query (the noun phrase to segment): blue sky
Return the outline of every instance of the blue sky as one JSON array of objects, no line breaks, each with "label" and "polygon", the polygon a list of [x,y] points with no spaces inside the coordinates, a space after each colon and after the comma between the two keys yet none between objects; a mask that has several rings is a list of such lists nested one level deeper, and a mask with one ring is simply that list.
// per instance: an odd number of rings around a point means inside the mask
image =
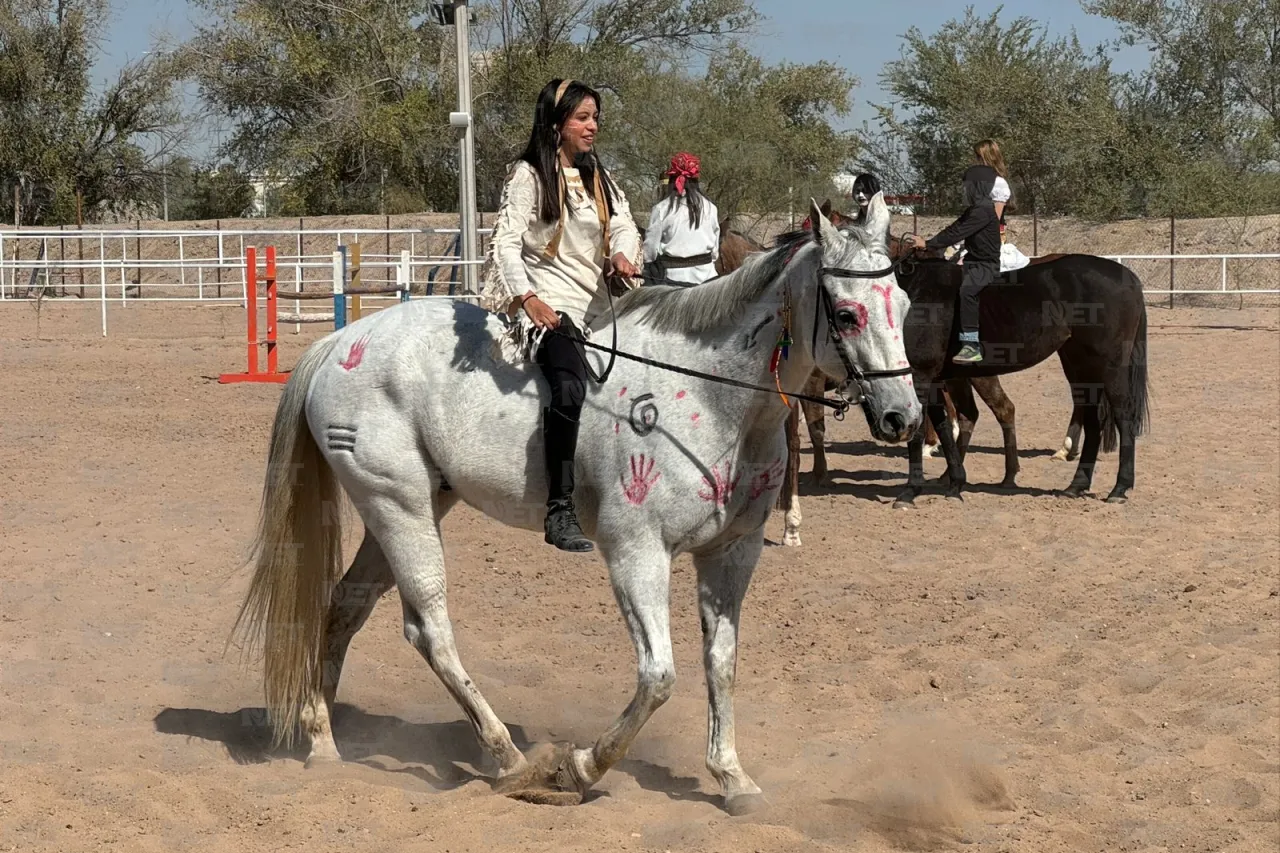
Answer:
[{"label": "blue sky", "polygon": [[[754,41],[754,50],[769,62],[810,62],[824,59],[845,66],[861,83],[854,91],[855,113],[841,124],[855,127],[876,115],[867,102],[884,101],[877,77],[885,63],[899,57],[902,34],[913,25],[928,34],[937,31],[948,20],[962,17],[966,4],[952,0],[911,0],[905,3],[846,0],[754,0],[754,5],[765,19]],[[104,60],[99,69],[102,77],[113,76],[119,65],[150,50],[157,38],[184,39],[194,33],[193,21],[200,11],[178,0],[114,0],[112,19],[103,37]],[[1074,28],[1086,49],[1118,37],[1118,30],[1107,20],[1086,14],[1075,0],[1010,0],[1004,3],[976,0],[970,4],[982,16],[1001,8],[1002,22],[1024,15],[1038,20],[1054,35],[1066,35]],[[1146,50],[1137,48],[1122,50],[1113,61],[1117,71],[1131,70],[1146,63]]]}]

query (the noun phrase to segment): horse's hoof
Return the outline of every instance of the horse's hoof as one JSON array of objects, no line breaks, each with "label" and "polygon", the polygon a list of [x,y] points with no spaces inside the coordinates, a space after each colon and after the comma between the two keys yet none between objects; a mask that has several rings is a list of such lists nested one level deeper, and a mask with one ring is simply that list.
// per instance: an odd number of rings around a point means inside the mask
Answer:
[{"label": "horse's hoof", "polygon": [[1058,461],[1068,461],[1068,455],[1064,450],[1060,450],[1053,454],[1052,459]]},{"label": "horse's hoof", "polygon": [[1057,493],[1059,497],[1077,499],[1092,495],[1083,487],[1070,487]]},{"label": "horse's hoof", "polygon": [[541,805],[577,805],[583,801],[585,793],[573,769],[574,745],[564,742],[553,744],[537,744],[526,756],[527,762],[523,770],[500,778],[492,785],[495,792],[514,799]]},{"label": "horse's hoof", "polygon": [[768,805],[763,793],[744,793],[726,798],[725,810],[730,816],[737,817],[757,813],[765,809]]},{"label": "horse's hoof", "polygon": [[566,806],[573,806],[580,805],[583,799],[582,795],[575,791],[554,791],[538,789],[523,789],[517,791],[509,792],[504,795],[509,798],[537,805]]},{"label": "horse's hoof", "polygon": [[789,532],[784,534],[782,541],[782,545],[788,547],[797,547],[801,546],[801,536],[797,533],[791,533]]},{"label": "horse's hoof", "polygon": [[336,765],[342,761],[341,757],[336,750],[332,752],[326,751],[313,751],[307,758],[304,764],[304,769],[312,769],[320,767]]},{"label": "horse's hoof", "polygon": [[902,510],[903,509],[917,509],[913,498],[897,498],[892,505],[892,509]]},{"label": "horse's hoof", "polygon": [[964,499],[962,495],[958,492],[951,492],[945,495],[947,500],[963,503]]},{"label": "horse's hoof", "polygon": [[1128,499],[1124,493],[1113,493],[1106,498],[1106,503],[1115,504],[1126,504]]},{"label": "horse's hoof", "polygon": [[1014,478],[1006,478],[999,483],[998,488],[1005,490],[1013,490],[1017,488],[1016,481]]}]

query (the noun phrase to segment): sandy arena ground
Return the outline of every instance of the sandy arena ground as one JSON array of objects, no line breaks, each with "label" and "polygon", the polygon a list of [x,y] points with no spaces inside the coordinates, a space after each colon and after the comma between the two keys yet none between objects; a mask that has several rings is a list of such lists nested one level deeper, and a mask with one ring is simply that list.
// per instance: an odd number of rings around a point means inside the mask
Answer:
[{"label": "sandy arena ground", "polygon": [[[858,417],[829,427],[834,485],[818,494],[806,486],[802,549],[766,548],[745,608],[737,696],[739,753],[772,804],[760,814],[730,819],[703,764],[706,707],[691,565],[682,557],[673,570],[673,631],[680,680],[674,696],[582,807],[534,806],[490,794],[471,728],[422,660],[402,638],[398,602],[382,601],[347,659],[335,729],[347,763],[307,772],[296,754],[264,755],[259,673],[223,648],[248,576],[239,566],[253,529],[277,387],[218,386],[216,374],[243,367],[242,315],[237,307],[113,307],[110,338],[97,337],[95,307],[45,304],[39,325],[32,305],[0,305],[0,476],[0,851],[566,851],[738,851],[952,849],[991,851],[1274,851],[1280,843],[1280,334],[1277,311],[1150,309],[1154,430],[1138,444],[1137,487],[1128,506],[1054,498],[1073,466],[1052,460],[1069,416],[1068,389],[1055,359],[1003,382],[1018,407],[1023,493],[1000,495],[979,485],[958,505],[931,494],[912,513],[888,507],[906,477],[905,448],[875,445]],[[462,507],[445,522],[452,613],[464,664],[521,744],[554,738],[590,743],[631,698],[634,656],[598,557],[561,556],[535,534],[506,529]],[[967,471],[978,485],[1000,480],[999,430],[985,408]],[[1103,495],[1115,481],[1116,455],[1102,457],[1094,487]],[[296,359],[301,342],[284,334],[282,366]]]}]

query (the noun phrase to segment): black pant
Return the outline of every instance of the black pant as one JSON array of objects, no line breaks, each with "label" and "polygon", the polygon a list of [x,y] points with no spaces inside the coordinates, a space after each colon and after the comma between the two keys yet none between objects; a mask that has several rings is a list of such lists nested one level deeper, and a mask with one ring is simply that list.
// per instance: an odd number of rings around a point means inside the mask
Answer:
[{"label": "black pant", "polygon": [[564,313],[559,313],[560,324],[555,333],[545,333],[535,358],[549,384],[551,392],[551,404],[544,412],[543,428],[549,489],[548,504],[571,497],[574,487],[573,464],[581,411],[585,397],[587,376],[584,349],[579,342],[582,334]]},{"label": "black pant", "polygon": [[977,333],[979,329],[979,296],[982,290],[994,282],[999,273],[999,264],[986,261],[976,261],[966,257],[963,264],[963,278],[959,293],[961,331],[967,333]]}]

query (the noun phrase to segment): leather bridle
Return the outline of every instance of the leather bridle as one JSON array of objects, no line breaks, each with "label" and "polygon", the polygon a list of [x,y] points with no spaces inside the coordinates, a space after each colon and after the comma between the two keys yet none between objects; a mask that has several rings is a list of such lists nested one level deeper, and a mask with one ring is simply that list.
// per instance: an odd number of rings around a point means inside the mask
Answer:
[{"label": "leather bridle", "polygon": [[[847,373],[846,385],[851,380],[858,385],[859,393],[865,395],[865,383],[871,380],[907,376],[913,372],[911,367],[881,370],[861,370],[851,360],[842,345],[840,332],[836,322],[834,304],[830,291],[823,280],[824,275],[839,278],[870,279],[882,278],[895,272],[896,264],[883,269],[863,271],[837,267],[820,267],[819,272],[819,289],[821,296],[816,302],[812,336],[812,352],[817,353],[816,343],[820,322],[819,313],[825,310],[829,340],[836,350]],[[861,403],[861,399],[850,400],[844,396],[843,385],[837,389],[837,394],[851,405]]]}]

